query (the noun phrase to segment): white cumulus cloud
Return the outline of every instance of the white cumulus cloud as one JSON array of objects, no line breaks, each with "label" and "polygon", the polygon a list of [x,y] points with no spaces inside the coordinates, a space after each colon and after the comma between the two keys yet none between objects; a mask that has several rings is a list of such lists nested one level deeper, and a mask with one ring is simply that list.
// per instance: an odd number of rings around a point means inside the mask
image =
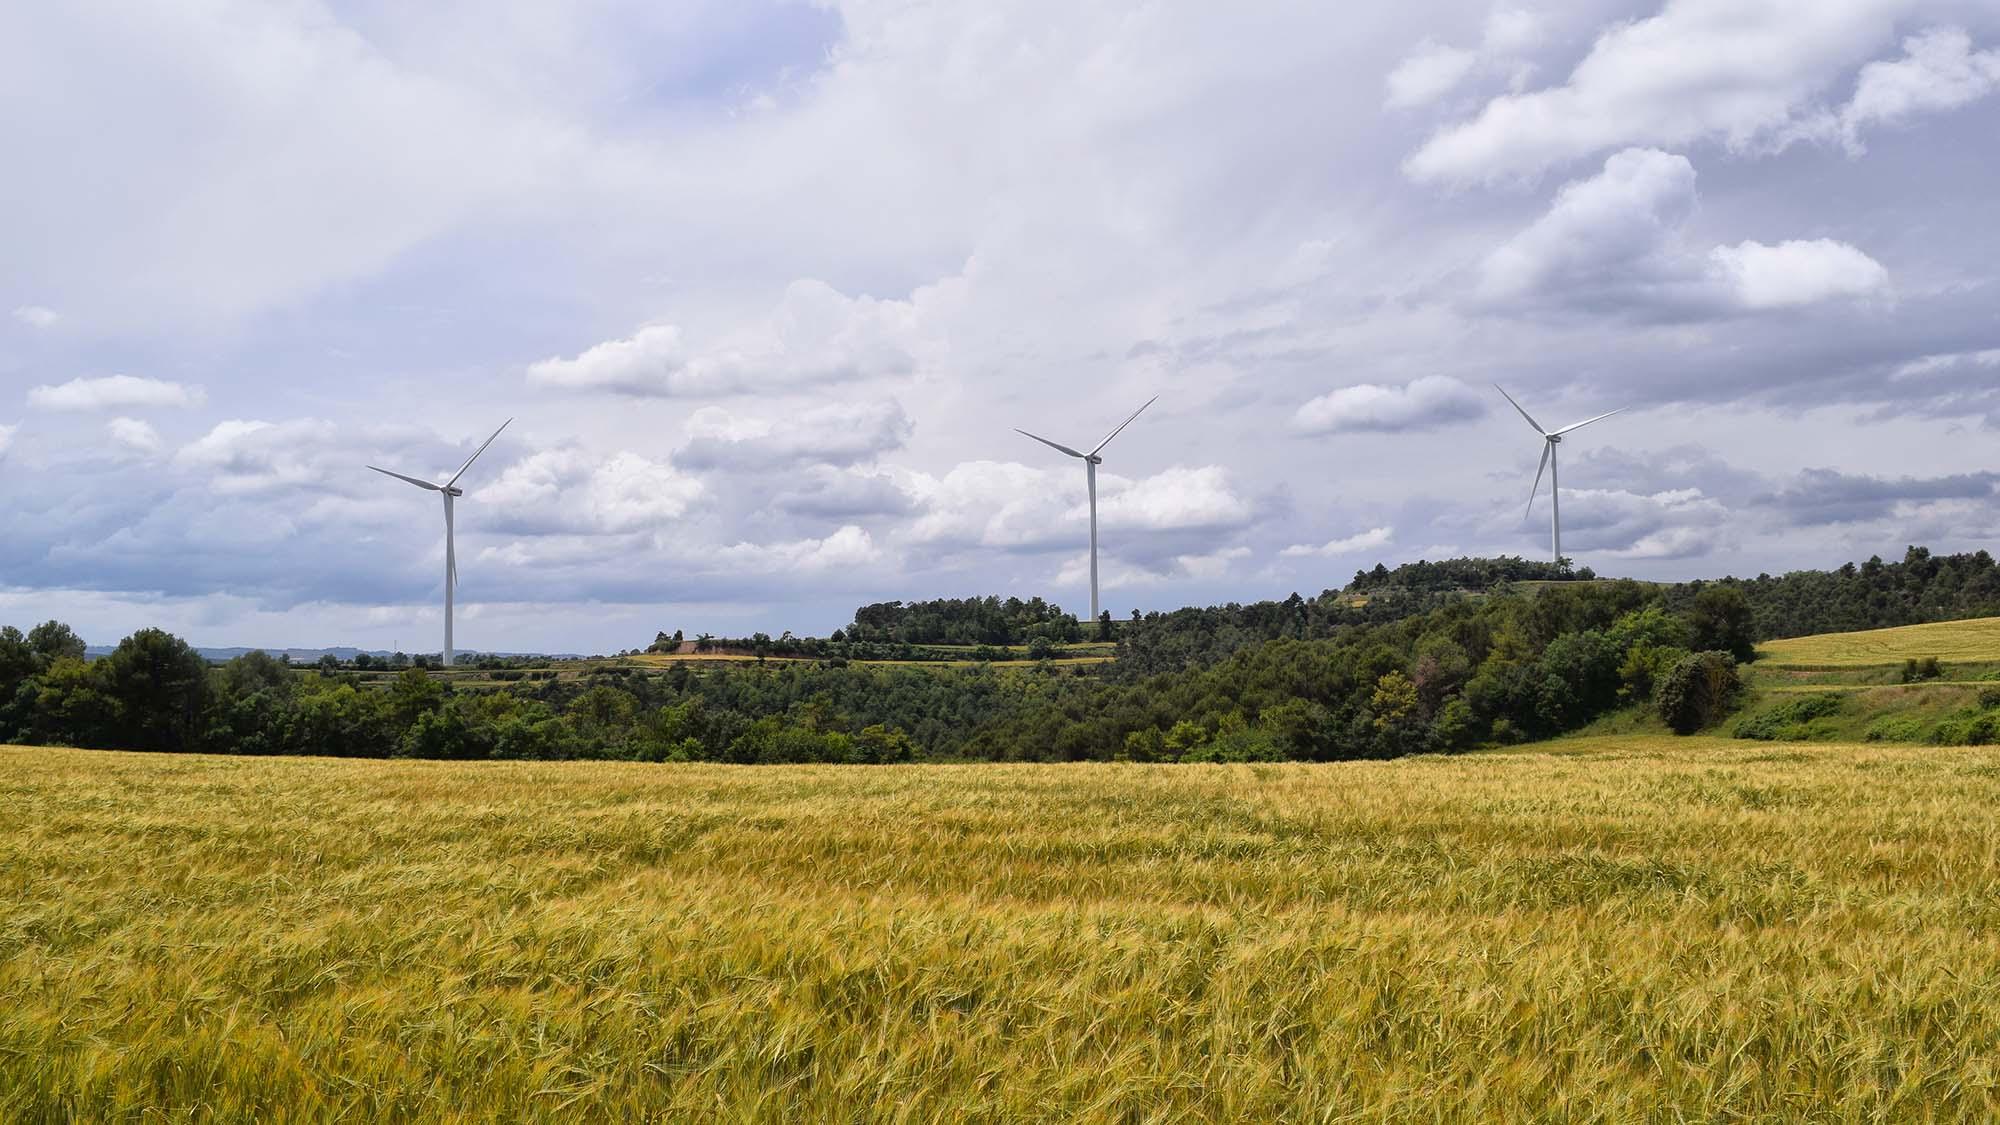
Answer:
[{"label": "white cumulus cloud", "polygon": [[804,463],[843,466],[868,461],[905,445],[913,426],[899,403],[888,401],[828,404],[778,418],[743,416],[712,406],[698,409],[685,425],[691,440],[673,456],[674,463],[687,469],[712,470],[776,471]]},{"label": "white cumulus cloud", "polygon": [[1459,85],[1472,71],[1479,59],[1476,52],[1427,40],[1387,75],[1385,105],[1390,109],[1404,109],[1429,104]]},{"label": "white cumulus cloud", "polygon": [[1728,289],[1742,308],[1756,310],[1798,307],[1836,298],[1862,297],[1887,287],[1888,277],[1885,267],[1851,245],[1828,239],[1786,241],[1772,246],[1748,240],[1735,246],[1717,247],[1711,251],[1712,272]]},{"label": "white cumulus cloud", "polygon": [[1516,85],[1525,80],[1531,68],[1519,57],[1540,42],[1545,32],[1543,17],[1527,9],[1495,8],[1486,19],[1480,43],[1474,48],[1455,47],[1426,38],[1386,77],[1385,107],[1392,109],[1409,109],[1432,104],[1476,74],[1504,70]]},{"label": "white cumulus cloud", "polygon": [[1698,206],[1695,169],[1686,156],[1635,147],[1611,155],[1597,175],[1562,186],[1546,214],[1489,254],[1479,266],[1479,299],[1500,306],[1538,304],[1581,311],[1622,313],[1646,319],[1686,318],[1797,307],[1840,298],[1862,297],[1885,290],[1888,271],[1858,248],[1831,239],[1793,240],[1771,245],[1753,241],[1703,250],[1689,242],[1688,229]]},{"label": "white cumulus cloud", "polygon": [[337,430],[329,421],[298,419],[275,423],[261,420],[229,419],[217,423],[210,431],[176,452],[175,463],[204,475],[211,490],[222,494],[252,494],[299,487],[325,488],[336,469],[329,461],[337,442]]},{"label": "white cumulus cloud", "polygon": [[925,344],[920,328],[926,309],[954,299],[958,278],[919,289],[908,301],[847,296],[821,281],[793,281],[778,304],[764,319],[723,335],[701,347],[692,346],[679,325],[647,325],[629,337],[600,343],[571,358],[554,357],[531,364],[526,371],[531,381],[555,387],[653,397],[699,397],[772,390],[916,374]]},{"label": "white cumulus cloud", "polygon": [[541,535],[596,533],[615,534],[658,529],[683,516],[706,492],[701,481],[666,464],[626,451],[598,457],[573,444],[537,451],[506,467],[492,482],[474,490],[468,498],[491,509],[490,526],[522,534]]},{"label": "white cumulus cloud", "polygon": [[1912,5],[1905,0],[1671,0],[1659,14],[1606,30],[1561,86],[1493,98],[1475,118],[1437,132],[1404,163],[1405,173],[1422,182],[1487,182],[1526,177],[1606,149],[1635,145],[1684,145],[1711,138],[1739,150],[1778,145],[1813,132],[1814,107],[1836,81],[1891,41],[1897,18]]},{"label": "white cumulus cloud", "polygon": [[110,409],[175,408],[197,406],[206,399],[201,388],[163,380],[119,374],[105,377],[81,377],[59,385],[39,385],[29,390],[27,398],[29,405],[40,409],[60,411],[85,411]]},{"label": "white cumulus cloud", "polygon": [[[1160,531],[1238,527],[1250,521],[1252,506],[1235,492],[1227,470],[1218,466],[1185,467],[1177,466],[1138,481],[1108,497],[1101,495],[1099,501],[1100,524]],[[1106,482],[1100,476],[1100,488]]]},{"label": "white cumulus cloud", "polygon": [[854,525],[845,525],[826,537],[767,544],[740,542],[715,551],[716,560],[730,568],[763,573],[804,571],[815,572],[873,564],[881,559],[882,554],[866,530]]},{"label": "white cumulus cloud", "polygon": [[1427,429],[1484,416],[1485,402],[1461,381],[1446,376],[1425,376],[1402,386],[1362,384],[1341,388],[1310,400],[1299,407],[1292,418],[1293,429],[1308,434],[1375,431],[1396,432]]},{"label": "white cumulus cloud", "polygon": [[1843,138],[1852,151],[1861,149],[1860,132],[1869,125],[1899,123],[1919,114],[1946,111],[1966,105],[2000,88],[2000,48],[1974,52],[1969,34],[1959,27],[1934,28],[1905,40],[1905,57],[1898,60],[1873,62],[1861,69],[1853,97],[1839,115]]},{"label": "white cumulus cloud", "polygon": [[107,432],[112,442],[123,450],[142,457],[152,457],[161,453],[165,446],[163,438],[151,424],[142,420],[121,416],[110,421],[107,425]]},{"label": "white cumulus cloud", "polygon": [[1288,546],[1280,551],[1280,556],[1286,558],[1311,557],[1337,557],[1385,546],[1393,540],[1393,528],[1384,526],[1375,528],[1316,546],[1303,544]]},{"label": "white cumulus cloud", "polygon": [[58,321],[60,315],[54,310],[40,305],[23,305],[13,309],[11,314],[16,321],[33,328],[42,329],[50,327]]},{"label": "white cumulus cloud", "polygon": [[[1151,586],[1156,587],[1163,583],[1184,580],[1211,581],[1226,578],[1254,554],[1248,547],[1232,546],[1205,552],[1169,555],[1157,560],[1129,559],[1111,553],[1100,557],[1099,582],[1101,591]],[[1059,587],[1086,589],[1089,578],[1089,558],[1087,552],[1065,558],[1052,581]]]}]

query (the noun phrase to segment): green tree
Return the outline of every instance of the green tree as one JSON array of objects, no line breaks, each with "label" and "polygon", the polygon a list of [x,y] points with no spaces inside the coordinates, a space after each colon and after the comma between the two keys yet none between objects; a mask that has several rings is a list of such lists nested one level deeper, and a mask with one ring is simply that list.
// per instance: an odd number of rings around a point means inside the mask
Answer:
[{"label": "green tree", "polygon": [[36,652],[18,628],[10,625],[0,629],[0,703],[11,700],[24,682],[42,668]]},{"label": "green tree", "polygon": [[1165,759],[1168,754],[1164,733],[1156,727],[1148,726],[1127,733],[1123,741],[1123,755],[1126,760],[1137,762],[1153,762]]},{"label": "green tree", "polygon": [[916,748],[909,736],[901,730],[876,724],[863,728],[853,739],[855,750],[855,760],[869,764],[885,764],[911,762],[917,757]]},{"label": "green tree", "polygon": [[1294,696],[1266,709],[1259,715],[1257,727],[1266,732],[1283,748],[1285,757],[1302,760],[1316,760],[1322,758],[1328,748],[1327,736],[1331,725],[1331,712],[1322,704],[1310,699]]},{"label": "green tree", "polygon": [[443,705],[445,687],[419,667],[409,667],[396,676],[389,689],[389,701],[394,722],[399,729],[406,729],[414,725],[420,717]]},{"label": "green tree", "polygon": [[1181,720],[1176,722],[1164,737],[1164,747],[1168,755],[1175,760],[1205,744],[1209,739],[1208,731],[1200,724],[1187,720]]},{"label": "green tree", "polygon": [[1746,663],[1754,659],[1756,635],[1752,608],[1744,593],[1733,585],[1710,585],[1702,589],[1695,597],[1687,613],[1690,636],[1687,646],[1697,651],[1720,651],[1728,653],[1737,662]]},{"label": "green tree", "polygon": [[59,659],[85,660],[87,650],[84,641],[68,626],[60,621],[50,620],[33,627],[26,636],[27,643],[41,659],[45,667]]},{"label": "green tree", "polygon": [[1739,694],[1741,685],[1734,659],[1727,652],[1707,651],[1684,657],[1658,685],[1655,703],[1662,720],[1679,735],[1692,734],[1715,723],[1733,706]]},{"label": "green tree", "polygon": [[1407,722],[1416,713],[1418,698],[1415,685],[1405,674],[1398,670],[1389,672],[1378,679],[1370,700],[1370,709],[1376,730],[1387,732]]},{"label": "green tree", "polygon": [[14,709],[19,715],[14,726],[22,740],[39,744],[108,748],[122,745],[118,740],[123,716],[121,702],[105,692],[97,670],[80,658],[66,656],[57,658],[44,672],[23,682],[18,690]]},{"label": "green tree", "polygon": [[96,667],[105,694],[119,704],[115,732],[119,746],[148,750],[181,751],[197,749],[206,724],[205,712],[212,696],[210,666],[193,648],[179,638],[156,628],[145,628],[128,637]]},{"label": "green tree", "polygon": [[487,756],[485,747],[475,738],[469,725],[456,707],[445,706],[421,713],[413,724],[404,732],[399,749],[401,757],[439,759],[467,759]]},{"label": "green tree", "polygon": [[1439,709],[1431,727],[1432,738],[1441,750],[1461,750],[1470,747],[1477,738],[1478,728],[1477,716],[1471,705],[1462,697],[1453,697],[1445,702]]}]

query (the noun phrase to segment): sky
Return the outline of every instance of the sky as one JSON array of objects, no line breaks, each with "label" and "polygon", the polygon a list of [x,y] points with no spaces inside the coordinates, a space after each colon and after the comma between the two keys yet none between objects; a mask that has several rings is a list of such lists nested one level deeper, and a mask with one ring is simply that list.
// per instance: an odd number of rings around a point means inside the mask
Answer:
[{"label": "sky", "polygon": [[514,421],[465,476],[457,509],[460,650],[615,652],[672,631],[827,633],[865,602],[996,593],[1089,606],[1083,469],[1013,428],[1088,448],[1150,396],[1160,400],[1107,448],[1099,476],[1104,602],[1114,613],[1318,593],[1381,561],[1548,552],[1547,495],[1526,511],[1541,441],[1491,386],[1499,382],[1548,428],[1623,407],[1562,445],[1564,553],[1604,574],[1671,579],[1831,566],[1924,543],[1939,551],[1991,548],[2000,519],[1991,451],[2000,408],[2000,7],[1987,0],[1583,0],[1366,4],[782,2],[81,0],[0,10],[0,622],[66,619],[94,644],[155,624],[203,645],[439,647],[444,527],[437,497],[366,469],[445,477],[504,419]]}]

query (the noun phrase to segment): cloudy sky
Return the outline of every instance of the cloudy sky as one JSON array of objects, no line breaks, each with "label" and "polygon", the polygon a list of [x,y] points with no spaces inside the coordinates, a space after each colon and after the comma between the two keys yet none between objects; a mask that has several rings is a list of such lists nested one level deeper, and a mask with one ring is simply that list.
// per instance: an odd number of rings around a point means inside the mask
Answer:
[{"label": "cloudy sky", "polygon": [[516,420],[467,476],[459,510],[460,647],[605,651],[645,643],[656,629],[825,632],[863,601],[1003,592],[1087,606],[1082,468],[1011,429],[1092,444],[1149,395],[1161,400],[1109,448],[1100,481],[1107,606],[1125,611],[1318,592],[1381,560],[1547,551],[1546,504],[1523,519],[1538,440],[1488,384],[1500,381],[1548,426],[1627,407],[1564,445],[1565,549],[1600,572],[1666,579],[1829,565],[1922,542],[1941,550],[1992,546],[2000,519],[1992,457],[2000,393],[2000,7],[1987,0],[1578,0],[1373,4],[779,2],[224,0],[74,3],[0,6],[0,621],[66,618],[98,644],[158,623],[201,643],[437,647],[443,545],[437,498],[363,468],[446,475],[504,418]]}]

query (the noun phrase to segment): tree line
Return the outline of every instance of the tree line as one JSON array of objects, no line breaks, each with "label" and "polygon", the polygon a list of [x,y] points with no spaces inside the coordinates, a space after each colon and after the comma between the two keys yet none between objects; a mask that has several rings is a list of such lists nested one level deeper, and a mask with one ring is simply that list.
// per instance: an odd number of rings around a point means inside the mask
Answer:
[{"label": "tree line", "polygon": [[[1735,663],[1751,659],[1758,638],[2000,613],[2000,573],[1986,552],[1940,557],[1912,547],[1901,563],[1868,562],[1831,571],[1671,585],[1621,581],[1530,581],[1507,560],[1414,564],[1399,582],[1274,601],[1141,615],[1119,625],[1118,657],[1107,666],[897,667],[832,658],[761,666],[591,666],[584,676],[441,681],[414,667],[384,681],[333,666],[303,669],[255,652],[212,666],[177,636],[141,629],[100,660],[87,660],[82,639],[60,622],[0,630],[0,738],[21,742],[169,751],[474,758],[614,757],[647,760],[890,762],[916,759],[1328,760],[1462,749],[1571,731],[1617,708],[1647,705],[1678,731],[1712,724],[1735,696]],[[1048,603],[966,599],[942,603],[971,621],[993,609],[1011,622],[1061,623],[1063,615]],[[886,630],[906,617],[900,603],[880,603],[855,615]]]},{"label": "tree line", "polygon": [[1555,585],[1531,595],[1450,601],[1399,619],[1347,625],[1330,638],[1283,638],[1241,649],[1216,663],[1135,677],[1049,664],[1014,669],[894,667],[824,661],[733,667],[603,665],[579,678],[457,684],[412,668],[386,680],[289,664],[255,652],[212,666],[181,640],[155,628],[135,632],[105,658],[87,662],[73,632],[56,623],[0,631],[0,736],[16,741],[149,750],[442,758],[612,758],[749,762],[888,762],[931,759],[1325,760],[1457,749],[1559,733],[1625,704],[1655,700],[1683,669],[1748,656],[1750,619],[1740,592],[1717,586],[1678,611],[1665,608],[1659,588],[1629,583]]}]

